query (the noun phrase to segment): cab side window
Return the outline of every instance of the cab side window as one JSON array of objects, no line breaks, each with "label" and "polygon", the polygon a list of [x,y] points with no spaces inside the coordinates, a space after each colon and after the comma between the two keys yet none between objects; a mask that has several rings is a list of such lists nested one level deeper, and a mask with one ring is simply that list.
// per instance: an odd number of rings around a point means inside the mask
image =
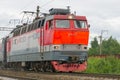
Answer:
[{"label": "cab side window", "polygon": [[76,20],[74,21],[75,27],[76,28],[87,28],[87,26],[86,21],[82,21]]},{"label": "cab side window", "polygon": [[53,20],[50,20],[49,23],[49,29],[52,29],[53,27]]}]

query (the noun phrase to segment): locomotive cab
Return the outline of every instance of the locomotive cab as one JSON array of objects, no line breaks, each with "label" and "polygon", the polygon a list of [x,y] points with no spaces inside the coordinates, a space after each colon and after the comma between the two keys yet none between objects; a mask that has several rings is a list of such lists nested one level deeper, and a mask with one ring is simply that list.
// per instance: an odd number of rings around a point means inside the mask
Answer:
[{"label": "locomotive cab", "polygon": [[[87,20],[85,16],[77,16],[73,14],[71,14],[68,12],[66,10],[64,14],[64,10],[60,11],[59,9],[58,13],[56,9],[55,8],[54,12],[50,13],[52,14],[52,18],[46,22],[47,27],[46,28],[45,36],[46,36],[44,40],[45,40],[45,45],[49,45],[49,50],[52,57],[52,61],[51,61],[56,70],[61,71],[66,71],[64,72],[71,71],[76,71],[74,70],[83,71],[86,69],[87,53],[87,49],[89,34],[89,24],[88,26]],[[70,66],[70,68],[67,69],[67,71],[65,66]],[[62,13],[62,14],[60,13],[61,11]],[[77,66],[79,67],[74,67]]]},{"label": "locomotive cab", "polygon": [[[55,19],[55,26],[53,40],[52,44],[55,45],[56,45],[55,48],[56,50],[56,48],[65,54],[72,53],[70,54],[78,56],[76,52],[87,51],[88,38],[89,34],[87,21],[83,18],[83,20],[78,18],[79,19],[75,18],[77,19],[68,19],[70,18],[63,19]],[[86,52],[84,56],[87,58],[87,54]],[[80,59],[83,59],[84,61],[83,57]],[[59,17],[61,18],[61,16]],[[64,17],[66,17],[65,15]],[[67,17],[69,17],[68,15]]]}]

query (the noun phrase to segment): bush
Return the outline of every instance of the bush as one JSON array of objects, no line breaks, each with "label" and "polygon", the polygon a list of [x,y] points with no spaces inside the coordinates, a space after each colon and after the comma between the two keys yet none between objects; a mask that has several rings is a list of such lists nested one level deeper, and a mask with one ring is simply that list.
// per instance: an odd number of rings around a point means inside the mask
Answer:
[{"label": "bush", "polygon": [[90,57],[88,60],[88,67],[86,71],[88,73],[100,73],[113,74],[120,74],[120,59],[116,58],[112,56],[105,58],[100,58]]}]

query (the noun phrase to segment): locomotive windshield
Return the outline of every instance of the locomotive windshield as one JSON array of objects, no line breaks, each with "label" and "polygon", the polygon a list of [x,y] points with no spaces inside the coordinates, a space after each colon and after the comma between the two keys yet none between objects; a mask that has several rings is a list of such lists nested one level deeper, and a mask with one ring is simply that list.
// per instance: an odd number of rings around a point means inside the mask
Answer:
[{"label": "locomotive windshield", "polygon": [[74,20],[76,21],[74,21],[75,27],[76,28],[86,28],[87,26],[85,21]]},{"label": "locomotive windshield", "polygon": [[[56,20],[56,28],[70,28],[70,20]],[[87,24],[86,21],[74,20],[73,19],[75,28],[87,28]]]},{"label": "locomotive windshield", "polygon": [[70,23],[69,20],[56,20],[56,28],[69,28],[70,27]]}]

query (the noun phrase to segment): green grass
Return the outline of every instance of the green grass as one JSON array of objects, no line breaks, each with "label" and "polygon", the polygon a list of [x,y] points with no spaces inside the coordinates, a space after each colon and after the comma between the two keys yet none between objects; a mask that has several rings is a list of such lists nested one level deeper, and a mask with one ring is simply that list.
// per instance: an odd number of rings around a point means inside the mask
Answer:
[{"label": "green grass", "polygon": [[86,71],[88,73],[95,73],[108,74],[120,74],[120,59],[116,58],[112,56],[105,58],[100,58],[90,57],[88,60],[88,67]]}]

